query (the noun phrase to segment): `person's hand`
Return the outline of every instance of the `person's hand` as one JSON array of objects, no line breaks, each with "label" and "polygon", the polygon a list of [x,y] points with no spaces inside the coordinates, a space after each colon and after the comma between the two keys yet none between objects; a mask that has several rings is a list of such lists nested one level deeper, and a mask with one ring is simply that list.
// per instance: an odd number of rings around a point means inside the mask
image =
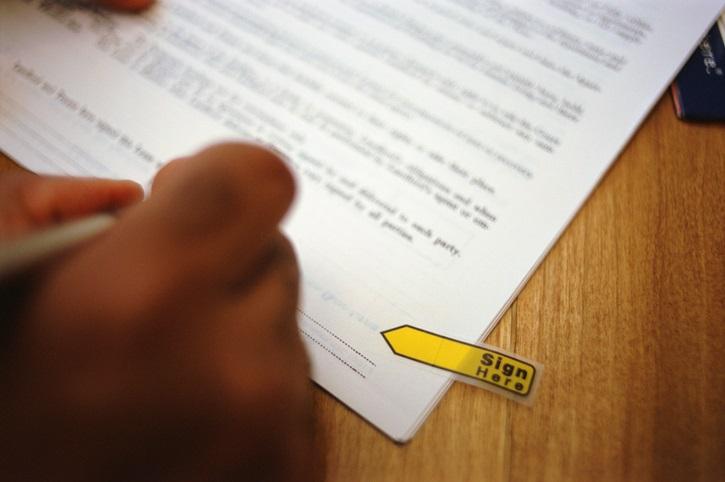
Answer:
[{"label": "person's hand", "polygon": [[141,200],[143,196],[142,188],[137,184],[130,181],[122,181],[41,176],[37,176],[23,171],[0,173],[0,242],[7,241],[53,225],[62,222],[84,217],[97,212],[109,212],[118,210]]},{"label": "person's hand", "polygon": [[[116,225],[90,242],[8,286],[0,286],[0,304],[12,303],[12,316],[2,317],[2,330],[8,330],[0,359],[0,428],[0,471],[3,481],[195,480],[312,480],[310,391],[307,359],[295,324],[298,276],[294,254],[277,226],[293,198],[293,181],[283,162],[259,147],[227,143],[170,164],[158,175],[150,199],[123,209]],[[16,232],[99,209],[116,208],[136,201],[140,194],[133,184],[35,179],[28,181],[18,177],[0,186],[0,213],[12,204],[20,207],[11,217],[0,220]]]}]

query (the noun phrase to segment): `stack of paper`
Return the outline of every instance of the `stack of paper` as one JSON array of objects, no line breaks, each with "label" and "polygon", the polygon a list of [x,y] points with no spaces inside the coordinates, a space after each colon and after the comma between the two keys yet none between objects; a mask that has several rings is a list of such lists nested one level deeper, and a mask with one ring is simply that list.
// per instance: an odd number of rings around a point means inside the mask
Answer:
[{"label": "stack of paper", "polygon": [[146,183],[164,162],[220,139],[252,139],[270,143],[289,156],[300,185],[300,197],[285,228],[297,247],[304,275],[300,328],[311,354],[314,380],[395,440],[409,440],[449,386],[449,375],[393,355],[379,332],[404,323],[472,343],[486,336],[620,151],[724,4],[719,0],[603,0],[472,1],[468,0],[163,1],[142,16],[110,15],[34,0],[0,1],[0,147],[24,165],[39,172],[131,178]]}]

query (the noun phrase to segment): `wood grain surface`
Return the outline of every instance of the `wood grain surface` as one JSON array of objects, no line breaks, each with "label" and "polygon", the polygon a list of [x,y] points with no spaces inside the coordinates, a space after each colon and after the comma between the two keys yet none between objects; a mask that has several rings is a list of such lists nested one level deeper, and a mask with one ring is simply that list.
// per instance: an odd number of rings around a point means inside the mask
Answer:
[{"label": "wood grain surface", "polygon": [[[668,95],[662,99],[514,303],[487,342],[544,363],[546,371],[534,407],[524,407],[487,392],[458,384],[453,387],[410,444],[398,446],[322,390],[314,391],[320,460],[328,481],[698,481],[725,481],[725,216],[725,129],[723,125],[693,125],[677,121]],[[18,168],[0,156],[0,170]]]}]

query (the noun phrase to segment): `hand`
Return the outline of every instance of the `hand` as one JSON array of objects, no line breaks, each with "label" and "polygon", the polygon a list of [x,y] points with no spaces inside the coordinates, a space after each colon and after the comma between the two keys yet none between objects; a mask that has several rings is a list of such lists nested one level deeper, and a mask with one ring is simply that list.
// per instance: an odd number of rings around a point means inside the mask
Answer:
[{"label": "hand", "polygon": [[[63,480],[190,480],[312,480],[310,391],[307,359],[295,325],[298,274],[292,249],[277,227],[293,197],[293,180],[282,162],[261,148],[227,143],[170,164],[159,175],[149,200],[126,208],[112,229],[13,286],[13,319],[2,318],[2,325],[15,328],[0,361],[0,424],[3,432],[0,444],[0,470],[4,481]],[[16,226],[28,226],[109,207],[120,207],[138,199],[138,188],[130,184],[77,182],[84,195],[74,195],[68,181],[15,179],[9,192],[32,201],[16,212]],[[5,192],[1,210],[13,201]],[[0,285],[0,299],[11,292]]]},{"label": "hand", "polygon": [[97,212],[109,212],[118,210],[141,200],[143,196],[142,188],[138,184],[128,181],[122,181],[53,177],[40,177],[24,172],[19,171],[0,174],[0,243],[57,223],[87,216]]}]

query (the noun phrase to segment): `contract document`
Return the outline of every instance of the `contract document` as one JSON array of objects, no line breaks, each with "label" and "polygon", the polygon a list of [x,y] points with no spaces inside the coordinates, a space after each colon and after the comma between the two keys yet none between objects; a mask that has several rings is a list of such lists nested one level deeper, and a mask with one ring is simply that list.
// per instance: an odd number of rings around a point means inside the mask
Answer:
[{"label": "contract document", "polygon": [[397,0],[195,0],[161,1],[142,15],[114,14],[68,2],[5,0],[0,2],[0,148],[28,168],[41,173],[130,178],[147,185],[163,163],[221,140],[249,140],[271,145],[286,155],[299,183],[299,196],[284,228],[296,246],[303,274],[303,297],[298,321],[311,358],[314,380],[393,439],[409,440],[450,385],[450,375],[394,355],[379,332],[405,324],[468,342],[483,340],[613,161],[723,7],[722,0]]}]

